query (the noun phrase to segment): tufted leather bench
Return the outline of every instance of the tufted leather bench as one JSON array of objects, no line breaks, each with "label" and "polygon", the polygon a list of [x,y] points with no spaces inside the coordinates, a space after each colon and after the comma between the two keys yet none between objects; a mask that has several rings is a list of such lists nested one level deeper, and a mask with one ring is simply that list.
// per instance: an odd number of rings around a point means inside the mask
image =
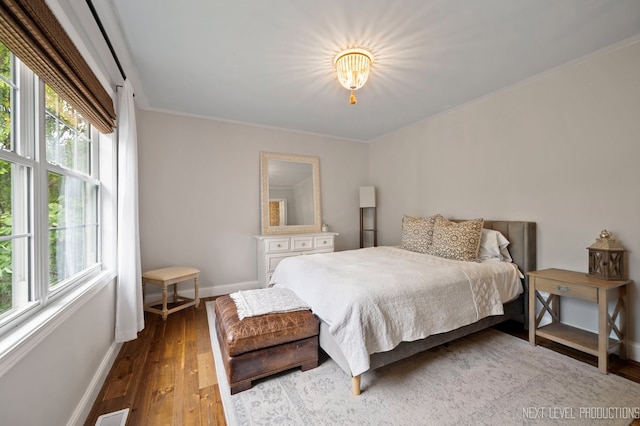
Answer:
[{"label": "tufted leather bench", "polygon": [[262,315],[239,320],[234,302],[229,295],[218,297],[215,302],[216,331],[228,380],[232,394],[251,388],[252,381],[298,366],[304,371],[314,368],[318,365],[318,344],[319,322],[316,316],[309,310]]}]

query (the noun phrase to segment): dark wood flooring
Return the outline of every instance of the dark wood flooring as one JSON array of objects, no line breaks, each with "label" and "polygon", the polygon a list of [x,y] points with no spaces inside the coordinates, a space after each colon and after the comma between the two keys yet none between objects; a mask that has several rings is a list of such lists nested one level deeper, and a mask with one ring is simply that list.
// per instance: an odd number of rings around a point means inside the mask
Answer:
[{"label": "dark wood flooring", "polygon": [[124,343],[85,423],[86,426],[94,426],[99,415],[126,408],[130,409],[127,426],[153,426],[168,425],[175,426],[226,425],[218,386],[209,332],[206,310],[204,303],[207,299],[202,299],[199,308],[191,307],[169,315],[164,323],[160,315],[145,312],[145,328],[136,340]]},{"label": "dark wood flooring", "polygon": [[[211,348],[209,330],[204,302],[211,299],[202,299],[199,308],[188,308],[170,315],[165,323],[157,314],[145,313],[145,328],[136,340],[124,344],[112,368],[84,425],[94,426],[99,415],[129,407],[128,426],[159,425],[184,426],[199,425],[225,425],[225,421]],[[640,363],[627,360],[621,360],[615,355],[610,356],[610,372],[640,383]],[[597,367],[596,357],[542,339],[541,345],[562,353]],[[495,327],[501,331],[528,340],[527,332],[518,323],[506,323]],[[640,420],[632,424],[640,426]]]}]

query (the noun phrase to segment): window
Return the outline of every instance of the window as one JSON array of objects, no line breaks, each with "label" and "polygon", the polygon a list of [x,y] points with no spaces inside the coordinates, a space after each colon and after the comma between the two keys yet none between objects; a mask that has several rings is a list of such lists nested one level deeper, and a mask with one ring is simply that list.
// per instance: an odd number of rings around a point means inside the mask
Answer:
[{"label": "window", "polygon": [[45,116],[46,156],[48,172],[49,264],[49,283],[52,288],[98,262],[98,240],[97,205],[99,185],[97,181],[90,179],[92,172],[92,150],[91,127],[74,108],[56,94],[50,87],[45,85]]},{"label": "window", "polygon": [[82,282],[81,278],[100,270],[99,231],[99,196],[101,188],[98,171],[98,133],[74,108],[43,82],[0,43],[0,330],[27,313],[45,305],[51,300]]}]

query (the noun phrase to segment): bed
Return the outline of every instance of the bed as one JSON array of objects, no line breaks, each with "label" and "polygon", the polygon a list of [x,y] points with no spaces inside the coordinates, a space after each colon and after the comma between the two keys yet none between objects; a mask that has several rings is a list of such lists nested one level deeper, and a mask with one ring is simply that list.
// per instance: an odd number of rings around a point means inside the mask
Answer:
[{"label": "bed", "polygon": [[[512,262],[463,262],[415,252],[399,247],[380,247],[290,258],[280,262],[270,284],[290,289],[308,303],[321,320],[319,342],[321,347],[352,379],[352,393],[359,395],[361,374],[511,319],[527,324],[527,272],[536,270],[536,225],[534,221],[482,221],[479,226],[497,231],[509,241],[508,252]],[[493,287],[493,282],[512,282],[515,273],[518,287]],[[428,286],[421,280],[430,275]],[[472,221],[453,221],[450,223],[463,223]],[[485,271],[489,271],[491,278],[486,278]]]}]

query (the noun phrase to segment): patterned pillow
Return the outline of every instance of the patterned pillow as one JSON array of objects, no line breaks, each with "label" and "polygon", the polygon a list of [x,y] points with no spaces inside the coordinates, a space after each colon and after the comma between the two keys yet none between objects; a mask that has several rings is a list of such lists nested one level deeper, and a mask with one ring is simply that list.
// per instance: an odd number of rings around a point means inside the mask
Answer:
[{"label": "patterned pillow", "polygon": [[435,219],[432,243],[428,249],[427,254],[455,260],[468,261],[475,261],[478,256],[479,248],[484,220],[478,219],[456,223],[452,222],[441,216]]},{"label": "patterned pillow", "polygon": [[429,247],[432,243],[433,233],[435,220],[438,215],[422,218],[424,217],[415,217],[404,215],[402,222],[402,241],[401,248],[412,251],[422,253],[426,253]]}]

